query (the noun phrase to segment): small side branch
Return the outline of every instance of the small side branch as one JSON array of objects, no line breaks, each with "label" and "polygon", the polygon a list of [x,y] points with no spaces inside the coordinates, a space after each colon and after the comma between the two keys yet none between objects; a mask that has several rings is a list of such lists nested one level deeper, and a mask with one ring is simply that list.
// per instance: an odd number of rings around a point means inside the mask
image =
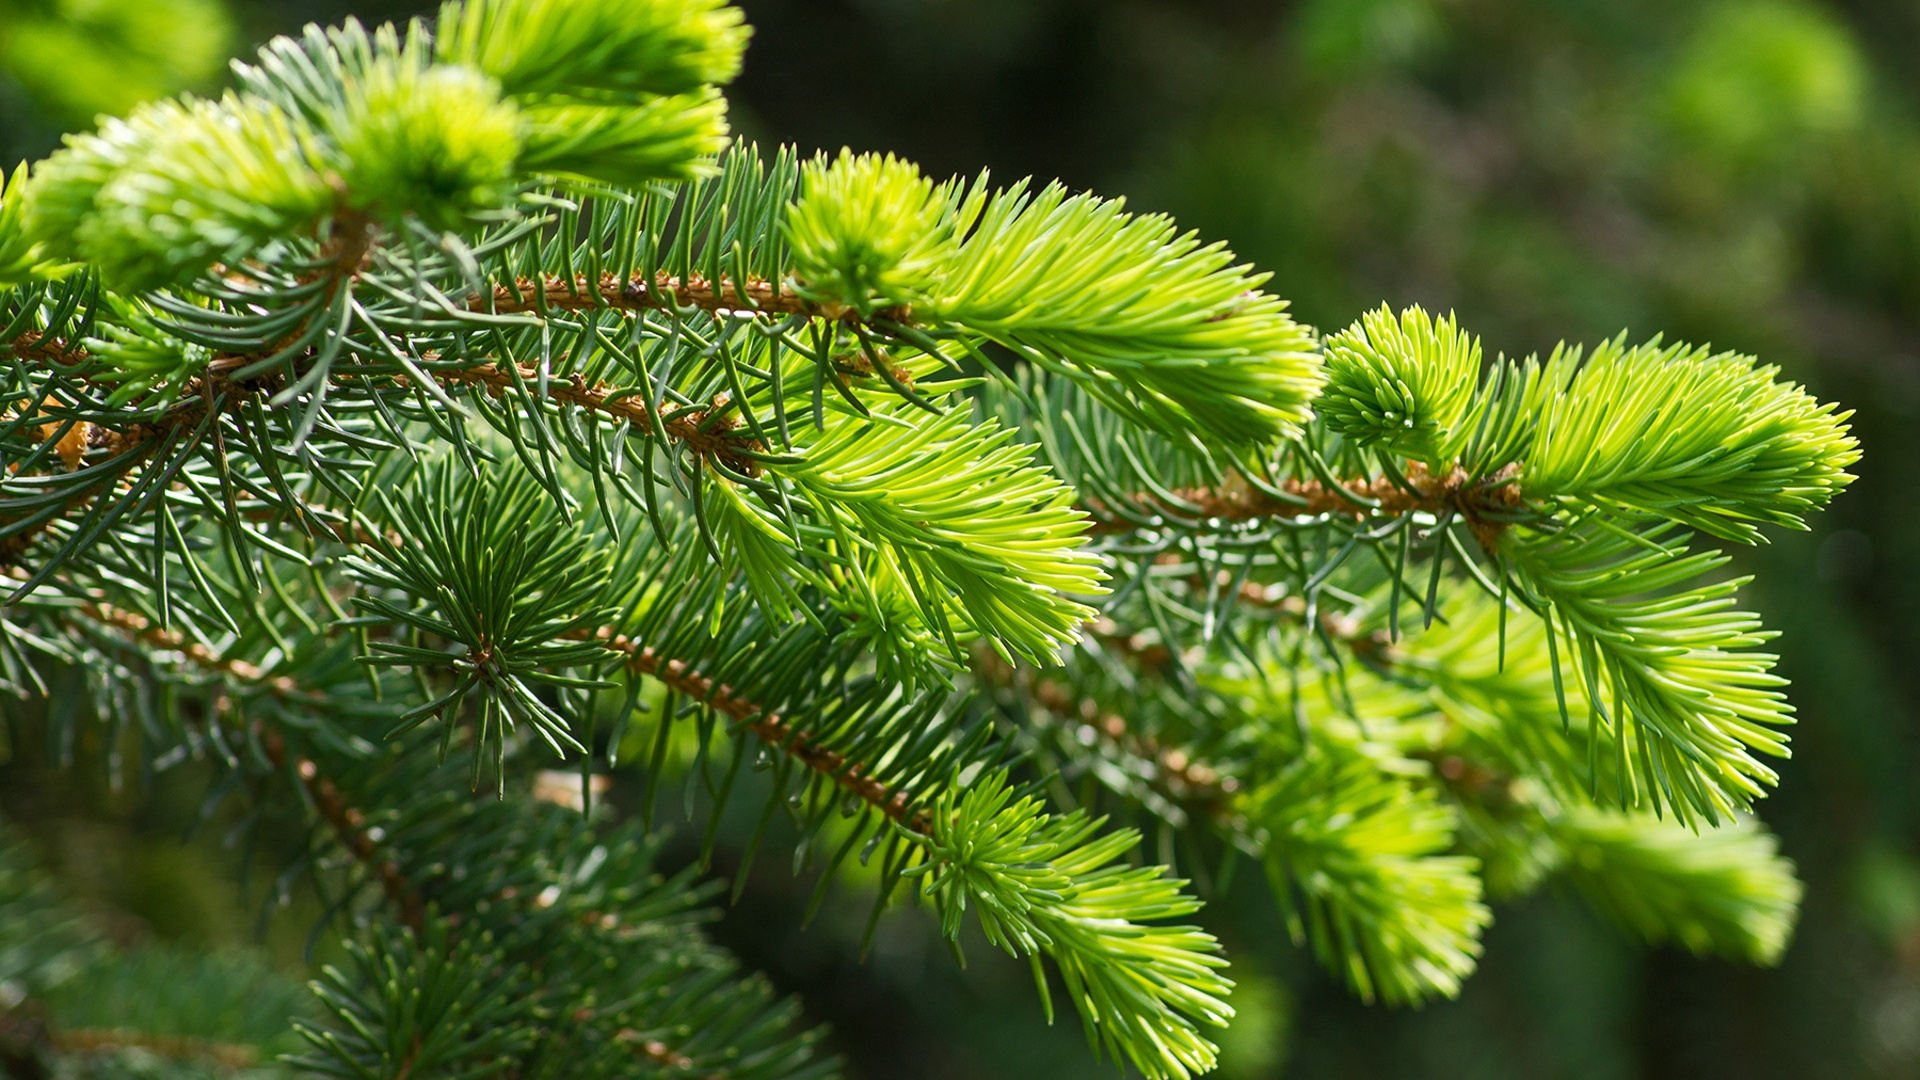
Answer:
[{"label": "small side branch", "polygon": [[623,282],[613,274],[603,274],[596,283],[581,275],[571,280],[549,275],[537,283],[527,277],[496,287],[490,296],[476,297],[468,303],[470,310],[507,314],[555,310],[572,311],[594,309],[675,311],[689,309],[784,315],[816,315],[814,305],[764,279],[749,279],[743,286],[725,277],[715,283],[697,274],[684,279],[662,272],[651,279],[639,274]]},{"label": "small side branch", "polygon": [[[1501,518],[1510,516],[1521,506],[1512,468],[1486,480],[1475,481],[1459,468],[1438,476],[1416,461],[1407,465],[1405,486],[1388,477],[1345,479],[1333,486],[1316,479],[1289,478],[1277,485],[1278,495],[1235,478],[1220,486],[1177,489],[1171,492],[1178,505],[1146,491],[1127,498],[1132,510],[1169,521],[1214,521],[1236,523],[1270,518],[1341,517],[1357,521],[1419,512],[1438,513],[1451,509],[1460,514],[1480,535],[1483,529],[1498,530]],[[1143,527],[1109,506],[1090,500],[1082,504],[1093,517],[1090,534],[1109,534],[1133,531]]]},{"label": "small side branch", "polygon": [[765,711],[760,705],[737,696],[731,688],[698,673],[681,660],[659,656],[654,649],[605,627],[593,636],[627,658],[627,666],[742,722],[764,742],[790,756],[806,767],[828,777],[840,787],[885,813],[888,817],[917,832],[931,834],[932,824],[925,811],[912,808],[906,795],[869,776],[864,766],[838,753],[815,744],[776,714]]},{"label": "small side branch", "polygon": [[[350,805],[332,781],[321,775],[316,764],[309,758],[291,758],[284,738],[277,731],[258,731],[260,746],[271,764],[278,770],[291,768],[314,805],[347,850],[380,879],[384,891],[399,910],[404,923],[417,931],[423,926],[423,903],[403,876],[395,859],[383,858],[361,812]],[[143,615],[96,600],[86,600],[76,607],[78,612],[94,622],[111,627],[140,645],[179,654],[203,670],[265,687],[285,696],[299,692],[298,684],[288,676],[268,677],[261,669],[243,659],[225,657],[175,631],[154,624]]]},{"label": "small side branch", "polygon": [[379,847],[365,824],[364,815],[348,803],[332,780],[321,775],[316,764],[309,758],[290,759],[284,738],[277,732],[267,731],[260,734],[260,745],[275,769],[286,770],[290,765],[313,804],[347,850],[379,878],[384,892],[398,910],[403,923],[418,934],[424,931],[424,904],[402,874],[396,859],[380,857]]}]

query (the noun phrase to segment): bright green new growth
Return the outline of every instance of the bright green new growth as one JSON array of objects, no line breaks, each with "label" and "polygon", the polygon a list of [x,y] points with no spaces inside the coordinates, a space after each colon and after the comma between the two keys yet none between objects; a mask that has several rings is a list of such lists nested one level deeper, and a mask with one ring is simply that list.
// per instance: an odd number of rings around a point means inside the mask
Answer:
[{"label": "bright green new growth", "polygon": [[799,497],[814,505],[853,551],[870,550],[872,558],[849,561],[852,587],[871,594],[878,580],[908,591],[922,625],[947,640],[983,638],[999,651],[1037,663],[1053,662],[1095,612],[1082,601],[1103,593],[1101,564],[1082,549],[1087,516],[1072,507],[1070,490],[1031,462],[1032,450],[990,422],[975,423],[957,409],[938,417],[908,409],[897,414],[877,413],[865,424],[843,420],[814,440],[795,442],[805,453],[805,464],[774,467],[797,483]]},{"label": "bright green new growth", "polygon": [[[323,61],[278,44],[269,47],[248,91],[213,102],[185,99],[145,105],[94,134],[68,137],[68,147],[37,166],[24,213],[28,241],[69,251],[98,269],[110,287],[130,292],[183,284],[216,263],[235,263],[272,240],[308,234],[323,218],[344,208],[394,225],[412,219],[436,231],[450,231],[515,201],[529,172],[599,183],[631,184],[698,176],[726,137],[724,104],[709,84],[731,80],[746,36],[736,11],[709,0],[633,4],[491,3],[448,7],[450,34],[434,45],[419,35],[367,34],[355,24],[318,39]],[[314,83],[328,65],[344,80],[332,89]]]},{"label": "bright green new growth", "polygon": [[955,241],[951,192],[921,175],[918,167],[889,155],[855,154],[844,148],[837,159],[816,158],[803,171],[800,195],[788,215],[787,234],[793,249],[794,268],[804,290],[819,303],[850,308],[865,318],[881,308],[909,308],[919,300],[952,257]]},{"label": "bright green new growth", "polygon": [[1771,654],[1751,650],[1771,638],[1754,615],[1734,609],[1735,594],[1746,579],[1729,579],[1675,590],[1727,562],[1720,552],[1691,553],[1664,528],[1632,535],[1584,522],[1545,536],[1518,529],[1503,536],[1499,554],[1509,560],[1518,581],[1571,647],[1566,661],[1594,715],[1593,752],[1610,760],[1614,800],[1622,806],[1671,811],[1688,821],[1697,815],[1714,824],[1742,809],[1776,779],[1774,772],[1753,755],[1786,756],[1786,736],[1776,729],[1793,722]]},{"label": "bright green new growth", "polygon": [[15,168],[10,179],[0,176],[0,288],[15,287],[57,278],[78,267],[47,259],[43,253],[45,247],[30,235],[27,228],[25,191],[27,187],[28,170],[24,163]]},{"label": "bright green new growth", "polygon": [[1857,443],[1845,430],[1846,414],[1815,400],[1797,385],[1776,381],[1777,368],[1758,365],[1752,357],[1684,345],[1624,347],[1624,336],[1598,346],[1583,364],[1580,349],[1557,349],[1538,375],[1538,388],[1528,397],[1539,413],[1522,480],[1522,491],[1533,497],[1579,500],[1677,521],[1713,535],[1749,543],[1759,539],[1759,523],[1804,529],[1803,515],[1821,507],[1852,478],[1845,471],[1858,457]]},{"label": "bright green new growth", "polygon": [[[1229,1017],[1219,942],[1178,920],[1200,909],[1183,876],[1227,886],[1236,857],[1258,860],[1288,928],[1362,997],[1404,1004],[1455,994],[1478,960],[1492,897],[1519,896],[1563,875],[1634,936],[1771,964],[1788,941],[1798,886],[1765,834],[1738,816],[1771,784],[1791,716],[1761,628],[1689,530],[1747,542],[1826,503],[1858,455],[1844,416],[1745,357],[1653,344],[1490,363],[1452,317],[1376,309],[1320,347],[1257,273],[1164,217],[1054,185],[936,182],[893,156],[814,157],[725,143],[725,98],[748,34],[738,12],[713,0],[475,0],[407,29],[346,27],[270,42],[225,99],[154,104],[81,137],[0,192],[0,395],[0,562],[15,592],[0,615],[0,691],[85,706],[47,710],[69,745],[140,745],[144,761],[199,760],[313,828],[301,855],[359,951],[321,990],[306,1074],[623,1077],[639,1069],[744,1080],[815,1080],[835,1067],[764,989],[690,932],[691,879],[658,882],[642,844],[662,779],[682,780],[707,866],[740,792],[765,793],[736,888],[763,839],[788,829],[819,904],[853,857],[877,919],[891,900],[930,896],[951,939],[971,908],[996,947],[1055,965],[1094,1045],[1151,1077],[1187,1077],[1213,1066],[1207,1029]],[[612,826],[526,797],[556,756],[579,768],[584,808],[600,774],[618,773],[636,820]],[[1119,863],[1140,837],[1107,819],[1155,823],[1172,868]],[[0,942],[17,907],[0,865]],[[1038,792],[1074,793],[1072,812],[1049,813]]]},{"label": "bright green new growth", "polygon": [[97,380],[116,387],[106,400],[109,405],[119,406],[142,399],[162,405],[176,399],[204,370],[213,353],[207,347],[182,340],[163,329],[150,306],[135,298],[115,297],[107,301],[115,317],[111,322],[102,322],[102,337],[90,338],[85,342],[88,352],[101,363]]},{"label": "bright green new growth", "polygon": [[1196,1024],[1224,1025],[1233,1014],[1223,999],[1233,986],[1217,972],[1224,965],[1211,936],[1195,928],[1137,925],[1138,920],[1187,916],[1200,907],[1158,869],[1109,865],[1139,843],[1138,833],[1126,829],[1094,837],[1102,823],[1080,814],[1049,816],[1035,797],[1017,797],[1003,772],[948,789],[936,810],[934,834],[926,843],[927,862],[909,873],[926,878],[922,891],[935,899],[946,937],[957,942],[966,910],[971,906],[989,943],[1013,955],[1030,957],[1043,1000],[1049,995],[1039,956],[1052,958],[1093,1039],[1117,1059],[1125,1058],[1152,1080],[1203,1073],[1213,1067],[1216,1049],[1200,1035]]},{"label": "bright green new growth", "polygon": [[637,105],[605,104],[567,99],[520,99],[522,167],[544,174],[571,180],[629,186],[660,180],[689,180],[711,170],[709,159],[727,146],[726,102],[714,89],[705,92],[654,98]]},{"label": "bright green new growth", "polygon": [[424,57],[411,52],[377,57],[350,87],[343,108],[329,118],[328,131],[339,153],[338,167],[351,207],[394,221],[411,214],[435,229],[454,229],[476,211],[504,203],[512,188],[520,135],[518,111],[501,99],[495,81],[468,67],[427,64]]},{"label": "bright green new growth", "polygon": [[1695,953],[1778,964],[1787,947],[1803,890],[1789,862],[1777,855],[1777,841],[1749,820],[1739,820],[1702,835],[1672,823],[1581,809],[1569,815],[1558,829],[1568,850],[1568,871],[1576,886],[1611,917],[1649,941],[1671,940]]},{"label": "bright green new growth", "polygon": [[216,260],[238,259],[275,238],[309,227],[326,212],[334,196],[313,162],[316,149],[309,133],[295,120],[269,104],[228,95],[219,101],[168,101],[142,106],[124,120],[111,120],[96,134],[68,138],[68,146],[35,168],[25,211],[29,237],[51,250],[64,250],[97,268],[110,285],[133,291],[177,283]]},{"label": "bright green new growth", "polygon": [[1320,382],[1311,333],[1288,318],[1284,302],[1258,290],[1265,278],[1235,264],[1223,244],[1205,245],[1161,215],[1127,215],[1121,201],[1069,194],[1057,184],[1031,195],[1025,180],[1004,191],[990,189],[984,176],[972,185],[934,185],[907,163],[844,151],[836,162],[813,166],[788,220],[801,292],[869,315],[878,307],[906,305],[913,320],[1004,347],[1042,367],[1066,374],[1110,407],[1180,442],[1240,452],[1294,432],[1312,414],[1307,404]]},{"label": "bright green new growth", "polygon": [[716,0],[635,0],[625,3],[578,4],[572,0],[477,0],[444,5],[437,28],[437,55],[446,62],[471,65],[496,79],[510,95],[599,93],[625,96],[688,94],[704,86],[729,84],[738,72],[749,32],[739,10]]},{"label": "bright green new growth", "polygon": [[1271,824],[1267,845],[1274,892],[1296,938],[1309,937],[1326,965],[1344,975],[1363,999],[1399,1004],[1416,1003],[1434,995],[1452,996],[1473,968],[1480,951],[1478,937],[1490,921],[1474,859],[1446,854],[1454,848],[1454,817],[1439,800],[1363,760],[1341,761],[1312,753],[1289,766],[1268,786],[1249,797],[1250,818]]},{"label": "bright green new growth", "polygon": [[1452,315],[1437,320],[1417,306],[1406,309],[1397,320],[1384,304],[1325,342],[1327,385],[1317,405],[1330,428],[1360,442],[1422,461],[1434,468],[1456,456],[1471,433],[1466,424],[1481,370],[1480,341],[1460,330]]}]

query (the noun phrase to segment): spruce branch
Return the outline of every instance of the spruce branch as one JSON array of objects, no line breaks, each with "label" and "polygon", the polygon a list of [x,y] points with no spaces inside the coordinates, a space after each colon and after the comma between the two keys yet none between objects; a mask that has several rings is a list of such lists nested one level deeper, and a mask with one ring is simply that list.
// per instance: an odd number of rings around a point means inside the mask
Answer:
[{"label": "spruce branch", "polygon": [[[313,758],[292,756],[281,732],[256,726],[253,734],[270,766],[296,777],[318,815],[333,831],[345,850],[375,874],[406,925],[418,929],[422,918],[421,900],[402,876],[396,861],[381,858],[378,844],[367,827],[365,814],[348,803],[332,779],[321,774]],[[120,632],[136,645],[179,656],[202,671],[241,683],[258,685],[282,697],[312,699],[316,697],[289,674],[271,675],[243,658],[219,655],[214,649],[177,631],[155,624],[145,616],[96,599],[81,599],[72,610],[89,621]]]},{"label": "spruce branch", "polygon": [[1092,837],[1100,823],[1080,814],[1050,815],[1032,798],[1018,798],[1002,772],[950,787],[940,800],[932,836],[925,838],[929,861],[909,872],[926,878],[922,890],[935,898],[948,939],[956,939],[967,907],[972,906],[989,942],[1015,956],[1028,956],[1044,999],[1048,992],[1039,956],[1053,959],[1082,1018],[1089,1041],[1133,1065],[1149,1078],[1186,1077],[1213,1068],[1216,1048],[1199,1034],[1199,1024],[1224,1025],[1233,1012],[1223,999],[1232,986],[1217,970],[1225,965],[1213,937],[1192,927],[1147,925],[1139,920],[1179,917],[1199,908],[1160,867],[1108,866],[1139,841],[1130,829]]},{"label": "spruce branch", "polygon": [[1570,644],[1568,663],[1585,697],[1596,745],[1613,767],[1613,797],[1620,806],[1673,811],[1683,821],[1720,822],[1748,806],[1776,776],[1757,756],[1785,756],[1786,736],[1778,730],[1794,718],[1772,668],[1776,657],[1753,649],[1773,637],[1754,616],[1733,607],[1742,579],[1687,585],[1727,562],[1720,552],[1689,552],[1668,527],[1629,533],[1588,521],[1546,535],[1519,530],[1502,537],[1500,550],[1529,596],[1529,602]]},{"label": "spruce branch", "polygon": [[927,834],[932,828],[927,810],[912,806],[906,793],[894,790],[868,775],[866,766],[839,753],[817,745],[781,716],[737,695],[732,688],[698,673],[682,660],[662,657],[650,646],[645,646],[608,626],[595,629],[590,636],[626,657],[626,663],[633,670],[745,724],[766,746],[771,747],[814,771],[913,832]]},{"label": "spruce branch", "polygon": [[131,723],[147,752],[248,761],[227,739],[242,732],[351,858],[343,903],[366,915],[376,879],[393,918],[329,984],[311,1068],[339,1075],[678,1075],[793,1080],[828,1070],[771,995],[699,939],[691,879],[657,882],[636,831],[528,800],[476,800],[409,729],[438,715],[443,756],[470,720],[506,795],[539,748],[622,759],[651,742],[643,804],[685,744],[691,813],[706,793],[708,855],[737,790],[768,792],[739,880],[773,815],[793,819],[797,866],[824,865],[814,903],[852,852],[878,861],[875,915],[907,878],[934,900],[950,938],[971,906],[995,945],[1058,968],[1095,1044],[1152,1076],[1191,1076],[1214,1061],[1202,1028],[1227,1018],[1217,942],[1174,919],[1198,904],[1163,868],[1118,864],[1139,837],[1045,807],[1020,747],[1047,753],[1105,809],[1154,814],[1198,850],[1258,853],[1295,935],[1362,995],[1402,1003],[1455,993],[1477,958],[1489,892],[1520,891],[1561,868],[1637,935],[1766,961],[1785,943],[1796,886],[1762,833],[1687,830],[1734,814],[1765,790],[1788,716],[1759,629],[1682,531],[1750,541],[1762,524],[1794,525],[1845,486],[1857,449],[1841,415],[1749,358],[1650,344],[1489,363],[1453,318],[1380,308],[1320,347],[1253,270],[1163,218],[1060,186],[931,180],[897,157],[723,148],[725,96],[748,35],[738,11],[715,0],[470,0],[410,28],[345,26],[270,43],[224,99],[153,104],[70,145],[0,194],[0,553],[19,587],[0,616],[0,684],[45,697],[74,678],[97,698],[107,746]]},{"label": "spruce branch", "polygon": [[1457,468],[1438,476],[1418,461],[1407,463],[1402,477],[1335,478],[1332,483],[1316,478],[1288,478],[1276,484],[1255,484],[1236,474],[1220,485],[1132,493],[1113,504],[1090,498],[1085,505],[1096,516],[1095,533],[1127,532],[1166,524],[1237,523],[1276,518],[1337,517],[1359,521],[1417,513],[1435,514],[1451,510],[1491,534],[1520,509],[1519,495],[1510,475],[1477,480]]},{"label": "spruce branch", "polygon": [[309,757],[290,758],[285,738],[277,731],[267,730],[256,734],[269,764],[281,772],[291,769],[320,817],[330,826],[344,849],[376,876],[403,925],[416,932],[424,932],[426,913],[421,898],[404,876],[396,859],[382,858],[378,843],[367,826],[365,814],[349,804],[332,779],[321,774],[316,763]]},{"label": "spruce branch", "polygon": [[1651,942],[1672,941],[1699,955],[1712,954],[1771,966],[1779,963],[1789,943],[1803,890],[1790,862],[1778,855],[1776,839],[1749,820],[1740,820],[1700,833],[1658,819],[1577,808],[1557,822],[1557,835],[1567,852],[1567,869],[1577,888],[1601,910],[1630,931]]},{"label": "spruce branch", "polygon": [[495,287],[489,298],[469,300],[469,309],[497,314],[514,314],[602,309],[629,311],[677,311],[691,308],[714,313],[759,313],[806,316],[819,313],[814,305],[780,288],[776,281],[748,278],[743,285],[727,276],[711,281],[698,273],[683,279],[663,270],[651,275],[637,274],[624,281],[609,272],[593,282],[580,275],[570,280],[556,275],[545,276],[537,283],[525,277]]}]

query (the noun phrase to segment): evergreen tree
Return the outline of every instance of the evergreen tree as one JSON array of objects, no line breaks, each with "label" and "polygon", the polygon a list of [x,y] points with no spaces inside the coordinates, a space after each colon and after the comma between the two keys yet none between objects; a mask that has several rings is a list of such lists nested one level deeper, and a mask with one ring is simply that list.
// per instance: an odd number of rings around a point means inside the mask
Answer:
[{"label": "evergreen tree", "polygon": [[[0,200],[0,309],[6,353],[0,496],[0,679],[59,749],[90,739],[152,771],[195,758],[221,770],[209,799],[310,829],[296,864],[351,945],[304,998],[228,960],[103,945],[10,854],[0,866],[0,1063],[17,1075],[219,1067],[329,1075],[811,1077],[834,1071],[793,1009],[699,934],[712,885],[654,871],[656,784],[675,777],[708,846],[731,799],[762,792],[755,845],[779,816],[799,834],[795,869],[864,894],[873,927],[891,904],[928,903],[957,953],[964,926],[1032,967],[1042,1009],[1064,995],[1096,1050],[1157,1079],[1209,1070],[1231,983],[1215,939],[1182,921],[1249,860],[1270,879],[1280,921],[1363,998],[1402,1005],[1458,992],[1497,899],[1564,875],[1630,934],[1766,964],[1786,948],[1800,887],[1748,810],[1772,782],[1792,711],[1716,542],[1753,543],[1828,502],[1858,455],[1843,415],[1746,356],[1651,340],[1492,360],[1452,318],[1383,308],[1326,337],[1292,319],[1259,274],[1165,218],[1055,185],[933,178],[889,155],[796,156],[727,140],[725,97],[749,32],[718,0],[468,0],[405,28],[345,26],[269,43],[226,96],[143,105],[12,177]],[[594,813],[596,780],[619,771],[642,785],[639,815]],[[576,807],[530,795],[559,761],[578,771]]]}]

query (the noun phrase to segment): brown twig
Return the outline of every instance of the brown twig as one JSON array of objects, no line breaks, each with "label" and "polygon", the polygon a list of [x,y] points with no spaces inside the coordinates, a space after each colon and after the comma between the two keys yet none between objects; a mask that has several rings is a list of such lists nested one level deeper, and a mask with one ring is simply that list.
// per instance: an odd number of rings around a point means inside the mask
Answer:
[{"label": "brown twig", "polygon": [[1175,748],[1163,747],[1153,736],[1135,730],[1121,714],[1107,709],[1058,680],[1034,677],[1030,671],[1010,667],[996,655],[983,650],[976,657],[978,669],[985,677],[1021,695],[1053,716],[1095,731],[1132,758],[1146,763],[1155,773],[1155,785],[1176,802],[1205,809],[1210,814],[1220,812],[1239,787],[1239,781]]},{"label": "brown twig", "polygon": [[[714,397],[709,409],[678,411],[663,419],[662,430],[693,452],[718,459],[736,471],[752,477],[760,474],[760,465],[745,453],[764,452],[766,446],[740,431],[740,423],[732,414],[722,414],[731,398],[724,393]],[[631,423],[636,430],[652,432],[653,413],[643,398],[603,383],[588,385],[577,372],[564,381],[548,380],[547,398]],[[516,385],[538,386],[538,371],[522,365],[516,371],[489,361],[469,368],[437,369],[431,373],[444,383],[483,385],[498,396]]]},{"label": "brown twig", "polygon": [[[1222,486],[1182,488],[1171,492],[1181,506],[1147,492],[1128,498],[1133,512],[1163,518],[1241,522],[1260,519],[1332,516],[1363,520],[1372,516],[1394,516],[1414,512],[1438,513],[1450,509],[1463,517],[1485,545],[1505,526],[1500,519],[1520,506],[1516,469],[1510,467],[1490,479],[1476,482],[1458,466],[1445,475],[1434,475],[1422,463],[1408,462],[1405,487],[1387,477],[1345,480],[1334,486],[1315,479],[1288,479],[1275,486],[1285,499],[1235,476]],[[1143,526],[1094,499],[1082,504],[1095,517],[1089,533],[1104,534],[1131,531]]]},{"label": "brown twig", "polygon": [[709,311],[761,312],[784,315],[813,315],[823,313],[816,306],[764,279],[749,280],[743,290],[728,278],[715,283],[698,274],[682,279],[661,271],[651,282],[643,275],[636,275],[624,282],[611,273],[603,274],[595,284],[582,275],[570,280],[557,276],[545,276],[538,285],[524,277],[510,285],[498,285],[489,296],[471,299],[469,310],[508,314],[553,310],[580,310],[598,308],[621,310],[675,310],[693,308]]},{"label": "brown twig", "polygon": [[[350,853],[379,876],[385,892],[401,911],[403,921],[418,932],[422,924],[422,903],[401,875],[398,864],[392,859],[378,860],[378,849],[361,812],[350,806],[331,780],[320,775],[314,762],[304,757],[291,761],[293,770],[314,804]],[[90,620],[118,630],[139,644],[179,654],[202,669],[290,695],[298,692],[298,684],[288,676],[271,676],[244,659],[223,656],[176,631],[155,624],[141,614],[91,598],[78,604],[76,609]],[[288,769],[290,760],[284,738],[276,731],[262,731],[259,736],[263,751],[275,769]]]},{"label": "brown twig", "polygon": [[206,1059],[229,1069],[243,1069],[256,1063],[259,1055],[253,1047],[188,1037],[140,1032],[116,1028],[78,1028],[52,1033],[51,1044],[62,1052],[91,1052],[132,1047],[148,1050],[160,1056],[177,1060]]},{"label": "brown twig", "polygon": [[736,695],[732,688],[698,673],[680,659],[661,657],[651,646],[644,646],[606,626],[591,635],[609,648],[626,655],[629,667],[742,722],[768,745],[782,751],[810,769],[829,777],[834,783],[914,831],[929,835],[933,823],[925,811],[913,808],[904,792],[897,792],[870,776],[862,764],[850,761],[843,755],[815,744],[777,714],[768,712],[759,705]]},{"label": "brown twig", "polygon": [[328,822],[343,845],[357,860],[374,871],[390,901],[398,908],[403,923],[418,934],[424,930],[424,907],[421,899],[402,874],[397,861],[391,858],[381,859],[378,845],[365,825],[364,815],[348,803],[332,780],[321,775],[316,764],[309,758],[290,759],[284,738],[276,731],[262,731],[259,736],[261,746],[271,764],[278,770],[292,769],[323,819]]}]

